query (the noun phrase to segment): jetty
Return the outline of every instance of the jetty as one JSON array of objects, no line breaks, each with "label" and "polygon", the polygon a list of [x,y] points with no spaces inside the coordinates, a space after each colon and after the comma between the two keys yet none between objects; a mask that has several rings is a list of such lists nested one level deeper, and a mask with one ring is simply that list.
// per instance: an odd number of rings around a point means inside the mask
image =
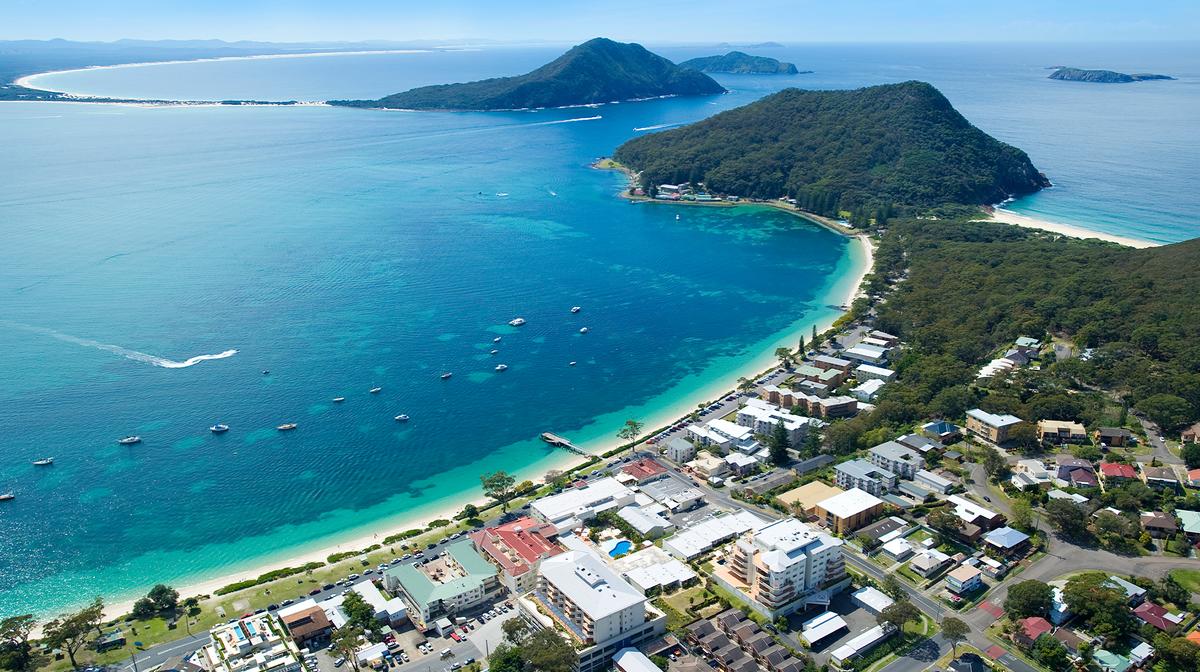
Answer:
[{"label": "jetty", "polygon": [[582,456],[589,456],[587,452],[575,446],[567,439],[558,435],[548,432],[541,433],[541,440],[555,447],[559,447]]}]

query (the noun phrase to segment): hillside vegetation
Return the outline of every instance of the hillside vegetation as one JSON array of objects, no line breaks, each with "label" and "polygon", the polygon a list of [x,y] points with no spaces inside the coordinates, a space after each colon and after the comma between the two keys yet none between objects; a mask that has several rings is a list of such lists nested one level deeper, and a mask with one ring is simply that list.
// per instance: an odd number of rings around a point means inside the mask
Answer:
[{"label": "hillside vegetation", "polygon": [[694,58],[680,63],[679,67],[697,70],[708,73],[751,74],[800,74],[794,64],[783,62],[770,57],[754,56],[738,51],[732,51],[722,55]]},{"label": "hillside vegetation", "polygon": [[1033,192],[1048,184],[1023,151],[994,139],[970,124],[937,89],[926,83],[914,81],[847,91],[812,91],[789,89],[685,127],[634,138],[617,148],[614,158],[640,172],[643,186],[680,182],[705,183],[710,191],[756,198],[794,197],[801,209],[836,217],[841,210],[859,213],[859,218],[948,203],[986,204]]},{"label": "hillside vegetation", "polygon": [[1084,69],[1065,67],[1058,67],[1048,78],[1058,80],[1097,83],[1127,83],[1140,81],[1161,80],[1173,80],[1173,77],[1165,75],[1145,73],[1128,74],[1107,70]]},{"label": "hillside vegetation", "polygon": [[576,46],[552,62],[524,75],[490,79],[466,83],[427,86],[388,96],[378,100],[330,101],[331,104],[361,107],[431,110],[501,110],[554,107],[613,102],[673,95],[704,95],[724,93],[725,89],[705,74],[680,67],[637,44],[615,42],[604,38],[597,38]]}]

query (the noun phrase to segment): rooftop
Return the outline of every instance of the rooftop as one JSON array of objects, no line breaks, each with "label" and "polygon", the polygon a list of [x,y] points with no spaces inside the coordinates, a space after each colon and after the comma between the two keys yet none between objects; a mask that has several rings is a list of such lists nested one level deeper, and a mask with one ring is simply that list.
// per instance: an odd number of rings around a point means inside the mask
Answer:
[{"label": "rooftop", "polygon": [[642,458],[621,467],[621,471],[635,478],[640,482],[644,480],[650,479],[666,473],[666,468],[653,459],[647,458]]},{"label": "rooftop", "polygon": [[568,519],[584,510],[600,506],[606,503],[626,498],[632,499],[633,492],[614,478],[608,477],[598,479],[585,486],[570,488],[561,493],[535,500],[530,507],[548,521],[556,522]]},{"label": "rooftop", "polygon": [[856,515],[872,509],[883,504],[882,500],[858,488],[853,488],[817,503],[818,507],[839,518],[850,518]]},{"label": "rooftop", "polygon": [[552,584],[593,620],[598,620],[632,606],[643,603],[645,598],[593,554],[580,551],[570,551],[543,561],[540,571],[542,577]]},{"label": "rooftop", "polygon": [[1029,536],[1011,527],[1005,526],[988,532],[985,536],[985,542],[1004,549],[1012,549],[1029,540]]},{"label": "rooftop", "polygon": [[967,415],[989,426],[999,428],[1011,426],[1023,422],[1020,418],[1007,414],[993,414],[977,408],[967,411]]},{"label": "rooftop", "polygon": [[482,558],[473,548],[470,540],[462,540],[446,547],[446,552],[453,563],[434,561],[421,567],[411,564],[404,564],[388,569],[385,573],[394,577],[412,599],[422,605],[427,605],[433,602],[452,598],[479,587],[486,579],[496,575],[495,567]]},{"label": "rooftop", "polygon": [[827,484],[823,482],[815,480],[779,495],[778,499],[788,505],[801,507],[807,509],[822,501],[844,492],[841,488]]},{"label": "rooftop", "polygon": [[885,479],[896,479],[895,474],[888,470],[876,466],[865,460],[859,459],[856,459],[838,464],[835,468],[836,470],[847,474],[852,477],[862,479],[872,479],[876,480]]},{"label": "rooftop", "polygon": [[555,526],[535,520],[527,516],[504,524],[479,530],[470,535],[479,549],[490,557],[511,575],[516,576],[526,573],[540,559],[561,553],[562,549],[553,540],[558,536]]}]

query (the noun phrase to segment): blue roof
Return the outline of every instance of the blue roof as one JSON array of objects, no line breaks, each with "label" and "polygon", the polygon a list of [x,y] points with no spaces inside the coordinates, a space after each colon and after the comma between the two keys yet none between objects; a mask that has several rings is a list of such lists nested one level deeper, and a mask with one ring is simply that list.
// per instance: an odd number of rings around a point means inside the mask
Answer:
[{"label": "blue roof", "polygon": [[1007,549],[1013,548],[1028,540],[1029,536],[1013,528],[1005,526],[991,531],[985,536],[985,542]]}]

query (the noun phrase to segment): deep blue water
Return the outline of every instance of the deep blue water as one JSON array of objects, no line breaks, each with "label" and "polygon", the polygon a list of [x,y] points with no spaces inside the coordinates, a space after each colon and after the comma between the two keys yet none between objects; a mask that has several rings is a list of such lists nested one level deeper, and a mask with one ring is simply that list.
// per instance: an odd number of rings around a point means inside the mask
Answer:
[{"label": "deep blue water", "polygon": [[[476,486],[478,473],[500,467],[536,476],[559,459],[533,437],[549,429],[584,441],[610,436],[625,418],[650,416],[739,369],[795,330],[831,317],[832,288],[851,265],[846,240],[777,211],[631,205],[613,196],[624,180],[586,166],[644,129],[693,121],[787,86],[847,87],[917,78],[933,82],[979,127],[1026,150],[1058,186],[1014,208],[1129,236],[1168,241],[1200,235],[1195,219],[1200,68],[1194,47],[895,47],[875,46],[808,47],[771,53],[817,73],[784,78],[720,77],[731,95],[523,113],[463,114],[383,112],[326,108],[163,108],[19,103],[0,105],[0,231],[0,422],[8,430],[0,452],[0,487],[19,496],[0,507],[0,615],[31,609],[45,613],[98,592],[125,597],[151,583],[219,575],[352,533],[405,513],[431,510]],[[546,61],[560,50],[541,48],[188,64],[56,75],[42,83],[81,92],[140,97],[298,99],[373,97],[421,84],[517,73]],[[1106,87],[1046,81],[1044,66],[1060,63],[1173,73],[1180,81]],[[169,370],[94,345],[113,345],[174,360],[238,349],[230,358]],[[143,445],[118,448],[113,440],[130,432],[146,437]],[[59,458],[49,470],[28,465],[43,454]],[[676,60],[712,50],[665,49]],[[220,420],[234,429],[215,437],[205,428]],[[272,428],[285,420],[301,426],[287,435]],[[505,323],[519,314],[530,322],[518,331]]]}]

